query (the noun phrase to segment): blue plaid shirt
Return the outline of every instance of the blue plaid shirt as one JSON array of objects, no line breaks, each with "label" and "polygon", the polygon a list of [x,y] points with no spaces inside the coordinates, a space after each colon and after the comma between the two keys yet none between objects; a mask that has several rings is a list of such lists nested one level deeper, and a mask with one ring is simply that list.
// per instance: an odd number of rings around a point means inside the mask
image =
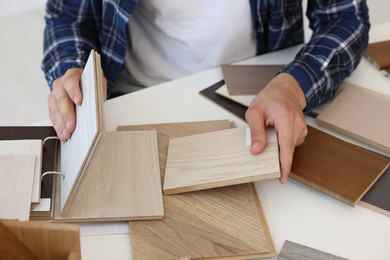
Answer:
[{"label": "blue plaid shirt", "polygon": [[[108,82],[108,97],[122,68],[127,45],[126,31],[129,18],[136,4],[137,0],[48,0],[46,7],[44,39],[44,56],[42,67],[50,87],[55,79],[59,78],[70,68],[83,68],[91,49],[95,49],[102,54],[102,67]],[[282,71],[290,74],[299,82],[305,93],[307,101],[306,112],[310,111],[314,107],[327,101],[333,97],[339,85],[357,66],[368,43],[368,32],[370,25],[368,19],[368,9],[365,0],[308,0],[307,14],[313,34],[311,40],[302,48],[293,61],[286,66]],[[302,0],[250,0],[253,24],[257,39],[257,46],[258,54],[269,52],[297,44],[303,43],[303,23]]]}]

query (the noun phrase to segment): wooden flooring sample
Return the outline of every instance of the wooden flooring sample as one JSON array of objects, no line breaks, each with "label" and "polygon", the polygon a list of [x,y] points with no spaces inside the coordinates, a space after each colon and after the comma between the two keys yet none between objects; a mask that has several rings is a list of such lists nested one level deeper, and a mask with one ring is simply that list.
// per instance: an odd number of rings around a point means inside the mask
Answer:
[{"label": "wooden flooring sample", "polygon": [[351,206],[355,205],[389,166],[388,160],[367,150],[341,140],[326,133],[312,127],[308,126],[308,133],[303,144],[297,147],[295,150],[290,176]]},{"label": "wooden flooring sample", "polygon": [[249,145],[246,142],[247,134],[247,128],[236,128],[226,130],[172,139],[170,140],[163,190],[166,195],[193,191],[239,184],[280,177],[278,146],[275,129],[268,130],[267,145],[265,149],[262,153],[255,155],[251,154]]},{"label": "wooden flooring sample", "polygon": [[107,132],[102,135],[102,140],[98,149],[86,172],[67,215],[63,216],[56,214],[55,219],[58,221],[102,221],[140,219],[160,219],[164,216],[162,200],[162,192],[158,158],[157,136],[155,131],[135,131],[131,132]]},{"label": "wooden flooring sample", "polygon": [[224,77],[224,80],[227,86],[230,95],[256,95],[267,85],[269,81],[273,79],[278,72],[280,70],[284,68],[284,65],[223,65],[221,66]]},{"label": "wooden flooring sample", "polygon": [[[138,260],[160,259],[160,260],[181,258],[186,256],[192,259],[249,259],[271,257],[275,255],[274,247],[269,232],[255,189],[251,183],[239,185],[175,195],[163,196],[164,202],[164,218],[160,221],[130,221],[130,230],[132,245],[133,259]],[[123,131],[146,130],[157,130],[160,161],[161,177],[163,181],[168,149],[169,139],[231,128],[232,124],[226,120],[214,121],[194,122],[130,126],[122,126],[117,129]]]},{"label": "wooden flooring sample", "polygon": [[[57,223],[29,222],[22,222],[10,220],[0,220],[4,226],[6,226],[11,233],[20,241],[35,255],[41,260],[47,260],[56,259],[60,260],[81,259],[80,237],[78,225],[61,224]],[[68,258],[71,254],[74,258]]]},{"label": "wooden flooring sample", "polygon": [[365,52],[365,56],[380,70],[388,68],[390,68],[390,40],[386,40],[388,41],[383,41],[369,44]]},{"label": "wooden flooring sample", "polygon": [[30,211],[31,199],[35,168],[36,159],[34,155],[0,155],[0,219],[11,219],[28,220]]},{"label": "wooden flooring sample", "polygon": [[61,171],[66,177],[62,179],[61,188],[61,209],[66,215],[72,202],[74,194],[86,170],[100,139],[100,131],[102,131],[102,111],[99,110],[99,90],[102,86],[98,86],[99,80],[101,73],[100,68],[97,73],[96,63],[98,59],[97,54],[92,51],[83,71],[80,85],[83,93],[83,101],[81,106],[76,106],[76,127],[70,139],[66,142],[61,144]]},{"label": "wooden flooring sample", "polygon": [[0,142],[0,155],[34,155],[36,159],[34,175],[33,181],[33,185],[31,201],[33,203],[38,203],[40,199],[41,188],[41,182],[42,160],[42,140],[5,140]]},{"label": "wooden flooring sample", "polygon": [[390,96],[387,96],[347,83],[348,84],[326,108],[318,115],[317,120],[318,123],[325,126],[361,141],[376,147],[390,153]]},{"label": "wooden flooring sample", "polygon": [[376,182],[365,195],[361,199],[358,204],[390,217],[390,166]]},{"label": "wooden flooring sample", "polygon": [[34,260],[38,260],[39,258],[30,251],[0,220],[0,259],[15,259]]},{"label": "wooden flooring sample", "polygon": [[275,254],[262,210],[256,198],[256,193],[252,183],[251,183],[174,195],[164,196],[164,203],[165,215],[163,221],[138,221],[130,222],[130,230],[134,260],[141,260],[156,259],[165,260],[179,258],[187,255],[192,259],[251,259],[271,257]]},{"label": "wooden flooring sample", "polygon": [[284,243],[280,253],[277,259],[278,260],[301,260],[305,259],[322,260],[346,260],[346,258],[342,258],[322,251],[315,249],[296,243],[286,240]]}]

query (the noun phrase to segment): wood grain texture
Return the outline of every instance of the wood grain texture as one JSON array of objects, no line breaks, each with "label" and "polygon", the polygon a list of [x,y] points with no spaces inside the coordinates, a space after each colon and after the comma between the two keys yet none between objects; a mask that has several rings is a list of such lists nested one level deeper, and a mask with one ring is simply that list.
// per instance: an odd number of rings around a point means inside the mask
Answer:
[{"label": "wood grain texture", "polygon": [[135,131],[131,132],[107,132],[102,135],[102,141],[85,174],[77,192],[67,215],[60,215],[56,213],[55,219],[58,221],[100,221],[146,219],[161,219],[164,214],[163,210],[161,182],[159,168],[157,138],[155,131]]},{"label": "wood grain texture", "polygon": [[[131,221],[130,223],[133,258],[137,260],[161,259],[162,260],[175,259],[187,256],[193,259],[249,259],[271,257],[275,255],[274,247],[269,232],[255,189],[252,184],[238,185],[177,195],[163,196],[165,217],[160,221]],[[157,129],[161,175],[163,181],[168,149],[169,139],[231,128],[232,124],[228,120],[217,121],[195,122],[131,126],[122,126],[117,129],[123,131],[146,130]]]},{"label": "wood grain texture", "polygon": [[83,93],[83,102],[81,106],[76,106],[76,127],[70,139],[66,142],[61,144],[61,173],[66,175],[61,184],[61,208],[63,214],[67,214],[75,192],[76,191],[96,148],[98,146],[101,122],[101,112],[98,108],[99,98],[98,90],[100,86],[96,85],[101,81],[97,81],[97,75],[101,75],[100,66],[96,67],[96,52],[92,51],[83,71],[80,86]]},{"label": "wood grain texture", "polygon": [[35,168],[36,159],[34,155],[0,155],[0,218],[4,218],[24,220],[28,220],[30,211],[31,199]]},{"label": "wood grain texture", "polygon": [[229,93],[229,95],[255,95],[259,93],[278,72],[280,70],[284,68],[284,65],[222,65],[221,67],[223,74],[225,83],[226,83]]},{"label": "wood grain texture", "polygon": [[312,127],[308,126],[309,131],[304,143],[295,149],[290,176],[353,207],[369,189],[387,168],[389,164],[387,160],[367,150],[341,140],[326,133]]},{"label": "wood grain texture", "polygon": [[284,243],[280,253],[277,259],[278,260],[301,260],[305,259],[326,260],[346,260],[346,258],[339,257],[335,255],[331,254],[312,248],[296,243],[286,240]]},{"label": "wood grain texture", "polygon": [[376,147],[386,152],[390,152],[390,96],[388,96],[365,89],[349,83],[343,83],[348,84],[334,100],[321,112],[317,118],[318,123],[361,141]]},{"label": "wood grain texture", "polygon": [[362,198],[358,203],[360,205],[390,217],[390,166]]},{"label": "wood grain texture", "polygon": [[23,222],[8,220],[2,220],[2,222],[10,231],[15,236],[35,255],[42,260],[67,260],[70,254],[74,259],[81,259],[80,237],[78,225],[36,222]]},{"label": "wood grain texture", "polygon": [[370,43],[367,47],[365,51],[365,55],[377,68],[381,70],[383,69],[390,68],[390,40],[386,40],[388,41],[383,41],[374,43]]},{"label": "wood grain texture", "polygon": [[275,131],[274,138],[268,135],[266,148],[262,153],[254,155],[250,153],[250,148],[246,143],[246,128],[237,128],[171,139],[170,141],[163,190],[165,194],[172,194],[239,184],[280,177],[278,145]]},{"label": "wood grain texture", "polygon": [[12,259],[38,260],[39,258],[30,251],[0,220],[0,259],[5,259],[3,260]]},{"label": "wood grain texture", "polygon": [[41,188],[40,190],[41,185],[41,181],[42,161],[42,140],[5,140],[0,142],[0,155],[34,155],[36,159],[34,174],[33,181],[33,186],[31,200],[32,203],[38,203],[40,198]]}]

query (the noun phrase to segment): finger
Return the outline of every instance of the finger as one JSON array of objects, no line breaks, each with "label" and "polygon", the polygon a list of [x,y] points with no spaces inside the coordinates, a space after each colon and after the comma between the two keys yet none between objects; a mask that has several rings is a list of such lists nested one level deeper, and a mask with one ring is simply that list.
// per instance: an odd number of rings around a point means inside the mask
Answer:
[{"label": "finger", "polygon": [[70,76],[65,80],[64,81],[64,88],[66,91],[71,100],[77,105],[81,105],[82,101],[82,94],[80,86],[80,82],[82,71],[81,69],[72,69]]},{"label": "finger", "polygon": [[267,142],[266,137],[266,133],[263,113],[257,109],[250,107],[249,107],[245,115],[246,116],[246,120],[250,129],[251,133],[251,153],[256,154],[262,152],[265,148]]},{"label": "finger", "polygon": [[58,109],[57,104],[55,100],[54,96],[51,91],[48,97],[48,103],[49,113],[49,117],[57,134],[57,135],[61,141],[65,141],[62,136],[63,129],[66,127],[65,122],[63,121]]},{"label": "finger", "polygon": [[286,131],[286,127],[279,127],[281,128],[277,128],[278,135],[279,151],[279,156],[281,171],[281,175],[280,182],[283,184],[287,182],[289,173],[290,173],[291,169],[292,161],[295,148],[295,144],[294,140],[293,135],[290,131]]},{"label": "finger", "polygon": [[[54,86],[53,84],[53,89],[52,93],[54,96],[54,101],[57,107],[56,116],[56,121],[63,127],[62,129],[60,134],[62,141],[69,139],[75,128],[76,122],[74,107],[74,103],[73,102],[68,95],[65,89],[60,86]],[[60,82],[56,84],[62,84]]]}]

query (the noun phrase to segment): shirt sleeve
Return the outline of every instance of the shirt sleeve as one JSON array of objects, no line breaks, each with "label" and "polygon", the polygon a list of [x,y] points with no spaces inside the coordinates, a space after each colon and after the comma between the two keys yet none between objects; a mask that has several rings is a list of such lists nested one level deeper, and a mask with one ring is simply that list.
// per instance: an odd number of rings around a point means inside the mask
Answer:
[{"label": "shirt sleeve", "polygon": [[46,79],[51,89],[54,80],[60,77],[70,68],[83,68],[92,48],[97,49],[97,42],[96,22],[94,22],[94,18],[90,1],[86,0],[48,0],[46,6],[45,19],[46,25],[44,31],[44,55],[41,67],[45,74]]},{"label": "shirt sleeve", "polygon": [[298,81],[305,93],[307,101],[305,112],[309,112],[313,108],[333,98],[338,87],[345,78],[350,75],[357,66],[360,61],[368,42],[368,33],[370,25],[368,18],[368,9],[365,0],[347,0],[333,1],[309,0],[308,3],[307,15],[310,23],[310,27],[313,31],[311,39],[299,52],[293,61],[286,66],[282,71],[290,74]]}]

